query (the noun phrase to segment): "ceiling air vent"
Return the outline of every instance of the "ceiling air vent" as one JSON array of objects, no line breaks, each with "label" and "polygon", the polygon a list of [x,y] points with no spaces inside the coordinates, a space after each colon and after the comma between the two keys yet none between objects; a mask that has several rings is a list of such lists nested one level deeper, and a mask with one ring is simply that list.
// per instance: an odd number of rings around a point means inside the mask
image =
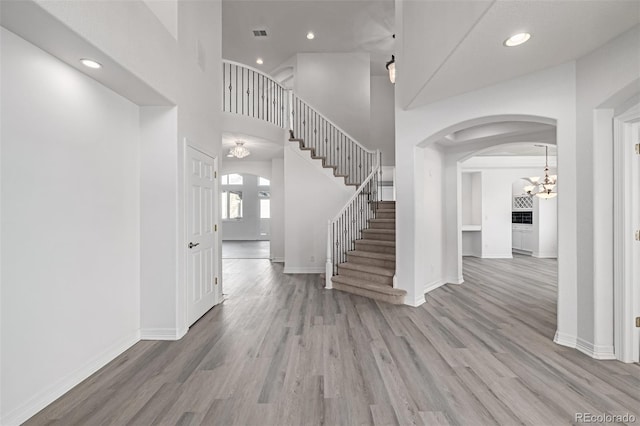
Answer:
[{"label": "ceiling air vent", "polygon": [[267,34],[266,30],[262,29],[257,29],[252,31],[254,32],[253,33],[254,37],[266,37],[267,35]]}]

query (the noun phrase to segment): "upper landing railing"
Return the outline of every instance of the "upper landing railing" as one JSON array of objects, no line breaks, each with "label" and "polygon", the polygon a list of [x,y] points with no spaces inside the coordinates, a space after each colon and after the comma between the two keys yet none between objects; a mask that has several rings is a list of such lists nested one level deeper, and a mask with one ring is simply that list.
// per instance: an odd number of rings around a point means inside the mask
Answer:
[{"label": "upper landing railing", "polygon": [[223,64],[223,90],[222,103],[223,111],[242,115],[266,121],[284,129],[288,123],[288,108],[289,101],[288,90],[269,76],[258,70],[239,63],[225,60]]},{"label": "upper landing railing", "polygon": [[223,92],[222,107],[223,111],[259,119],[291,131],[295,138],[302,139],[305,148],[314,148],[314,157],[324,157],[324,166],[335,167],[335,174],[346,177],[346,183],[360,186],[368,176],[378,160],[377,152],[365,148],[346,132],[294,93],[280,84],[268,75],[254,68],[235,62],[223,60]]}]

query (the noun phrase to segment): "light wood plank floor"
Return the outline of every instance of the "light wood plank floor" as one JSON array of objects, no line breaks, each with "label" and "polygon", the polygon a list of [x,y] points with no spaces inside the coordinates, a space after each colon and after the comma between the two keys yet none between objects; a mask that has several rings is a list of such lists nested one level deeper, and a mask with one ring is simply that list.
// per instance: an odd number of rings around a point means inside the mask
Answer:
[{"label": "light wood plank floor", "polygon": [[612,361],[595,361],[578,352],[551,343],[555,329],[556,261],[517,256],[514,260],[464,259],[466,284],[445,286],[429,294],[426,303],[418,308],[390,305],[336,291],[323,290],[319,278],[313,275],[283,275],[281,265],[264,260],[225,260],[224,265],[227,300],[197,322],[183,340],[176,342],[140,342],[26,423],[30,425],[151,425],[286,425],[451,424],[470,425],[519,424],[550,425],[574,423],[574,412],[640,415],[640,367]]}]

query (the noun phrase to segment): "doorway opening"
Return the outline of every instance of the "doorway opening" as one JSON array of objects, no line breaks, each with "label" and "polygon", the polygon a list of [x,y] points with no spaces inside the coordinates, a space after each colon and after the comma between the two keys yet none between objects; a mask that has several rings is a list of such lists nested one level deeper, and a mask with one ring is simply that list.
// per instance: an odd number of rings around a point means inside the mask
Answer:
[{"label": "doorway opening", "polygon": [[221,207],[222,229],[222,259],[270,259],[270,235],[271,201],[270,180],[261,176],[245,173],[229,173],[221,177]]}]

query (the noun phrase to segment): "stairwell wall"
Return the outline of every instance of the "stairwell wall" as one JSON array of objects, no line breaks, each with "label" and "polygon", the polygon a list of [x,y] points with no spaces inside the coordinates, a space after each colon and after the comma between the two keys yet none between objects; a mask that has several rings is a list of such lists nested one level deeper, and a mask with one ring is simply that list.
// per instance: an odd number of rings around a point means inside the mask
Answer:
[{"label": "stairwell wall", "polygon": [[322,168],[320,160],[311,159],[309,152],[300,150],[297,144],[287,142],[284,152],[284,249],[285,273],[321,273],[325,271],[327,239],[327,224],[339,211],[355,192],[355,187],[344,185],[344,179],[333,176],[331,169]]},{"label": "stairwell wall", "polygon": [[371,103],[370,68],[370,58],[368,53],[302,53],[297,55],[295,75],[294,92],[319,112],[340,127],[364,146],[368,146],[370,138]]}]

